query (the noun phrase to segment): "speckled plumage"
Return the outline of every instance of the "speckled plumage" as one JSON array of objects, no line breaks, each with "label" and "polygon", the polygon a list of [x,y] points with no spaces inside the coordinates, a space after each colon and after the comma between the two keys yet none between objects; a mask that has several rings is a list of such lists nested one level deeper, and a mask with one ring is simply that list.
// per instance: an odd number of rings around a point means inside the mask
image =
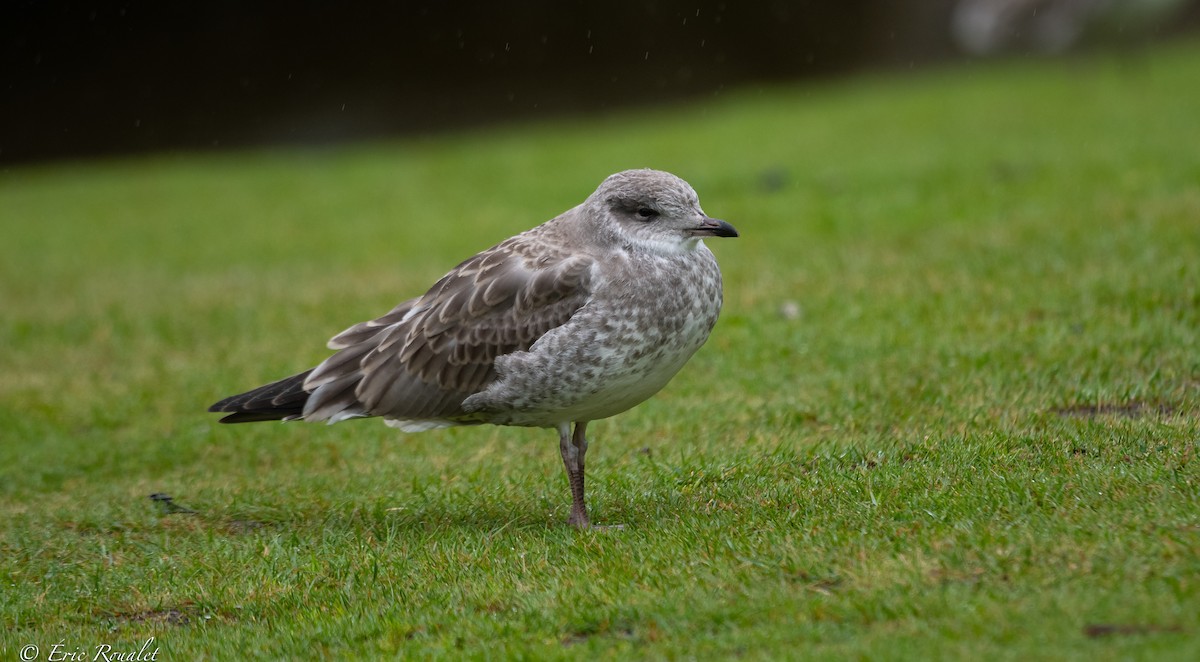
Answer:
[{"label": "speckled plumage", "polygon": [[583,460],[586,422],[619,414],[658,392],[706,340],[722,307],[721,279],[716,260],[701,239],[707,236],[738,236],[730,224],[706,217],[691,186],[672,174],[651,170],[631,170],[610,176],[580,205],[461,263],[421,297],[403,302],[385,316],[350,327],[328,343],[337,352],[314,369],[218,402],[210,410],[232,413],[221,421],[296,420],[337,422],[349,418],[377,416],[394,426],[412,431],[452,425],[493,424],[557,428],[574,498],[571,522],[581,527],[589,524],[583,504]]},{"label": "speckled plumage", "polygon": [[686,253],[664,255],[642,250],[616,247],[594,263],[592,298],[569,321],[538,339],[529,350],[499,357],[496,362],[499,378],[484,390],[466,399],[464,409],[490,423],[552,427],[564,422],[604,419],[622,412],[647,399],[663,387],[706,340],[718,316],[722,301],[720,272],[710,251],[701,244]]}]

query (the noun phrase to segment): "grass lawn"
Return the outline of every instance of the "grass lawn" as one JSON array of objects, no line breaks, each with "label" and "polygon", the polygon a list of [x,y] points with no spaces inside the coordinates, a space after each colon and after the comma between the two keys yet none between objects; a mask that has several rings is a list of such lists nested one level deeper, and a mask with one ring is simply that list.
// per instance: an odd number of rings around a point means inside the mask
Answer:
[{"label": "grass lawn", "polygon": [[[1200,659],[1200,85],[1200,42],[1132,54],[980,65],[795,87],[752,88],[675,108],[326,151],[256,151],[9,169],[0,178],[0,659],[14,661],[27,643],[92,656],[99,645],[135,652],[151,636],[162,660],[393,656],[887,659]],[[642,165],[672,170],[694,184],[708,213],[734,223],[742,238],[710,241],[726,276],[726,309],[708,344],[662,394],[625,415],[591,425],[589,500],[595,522],[626,524],[622,532],[577,532],[564,525],[570,501],[553,431],[470,427],[405,436],[378,423],[219,426],[205,408],[216,399],[315,364],[329,336],[420,292],[460,259],[580,202],[609,172]],[[164,514],[147,495],[166,492],[196,513]]]}]

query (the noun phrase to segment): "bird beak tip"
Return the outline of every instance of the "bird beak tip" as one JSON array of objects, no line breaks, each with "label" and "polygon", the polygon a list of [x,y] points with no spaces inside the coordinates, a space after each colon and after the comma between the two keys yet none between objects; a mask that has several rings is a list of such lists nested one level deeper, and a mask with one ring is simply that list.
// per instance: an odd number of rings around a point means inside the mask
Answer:
[{"label": "bird beak tip", "polygon": [[703,236],[724,237],[731,238],[740,236],[738,232],[731,224],[723,220],[710,218],[705,218],[702,222],[700,226],[693,231],[694,236]]}]

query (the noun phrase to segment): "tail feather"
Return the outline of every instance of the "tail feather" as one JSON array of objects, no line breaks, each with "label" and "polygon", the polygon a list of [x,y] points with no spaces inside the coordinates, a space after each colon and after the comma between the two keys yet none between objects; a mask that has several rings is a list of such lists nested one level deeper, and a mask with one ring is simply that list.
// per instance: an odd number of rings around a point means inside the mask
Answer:
[{"label": "tail feather", "polygon": [[285,378],[243,393],[226,398],[214,404],[208,410],[212,412],[231,412],[220,420],[221,423],[237,423],[276,420],[287,420],[299,418],[310,395],[303,387],[305,380],[312,371],[308,371]]}]

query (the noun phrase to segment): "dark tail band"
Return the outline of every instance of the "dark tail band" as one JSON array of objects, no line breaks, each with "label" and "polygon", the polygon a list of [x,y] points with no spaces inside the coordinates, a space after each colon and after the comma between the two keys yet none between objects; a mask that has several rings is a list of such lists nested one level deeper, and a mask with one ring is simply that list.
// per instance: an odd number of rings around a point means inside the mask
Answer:
[{"label": "dark tail band", "polygon": [[226,398],[214,404],[208,410],[212,412],[231,412],[220,420],[221,423],[238,423],[277,420],[287,420],[300,417],[310,394],[303,389],[304,381],[312,371],[308,371],[279,380],[244,393]]}]

